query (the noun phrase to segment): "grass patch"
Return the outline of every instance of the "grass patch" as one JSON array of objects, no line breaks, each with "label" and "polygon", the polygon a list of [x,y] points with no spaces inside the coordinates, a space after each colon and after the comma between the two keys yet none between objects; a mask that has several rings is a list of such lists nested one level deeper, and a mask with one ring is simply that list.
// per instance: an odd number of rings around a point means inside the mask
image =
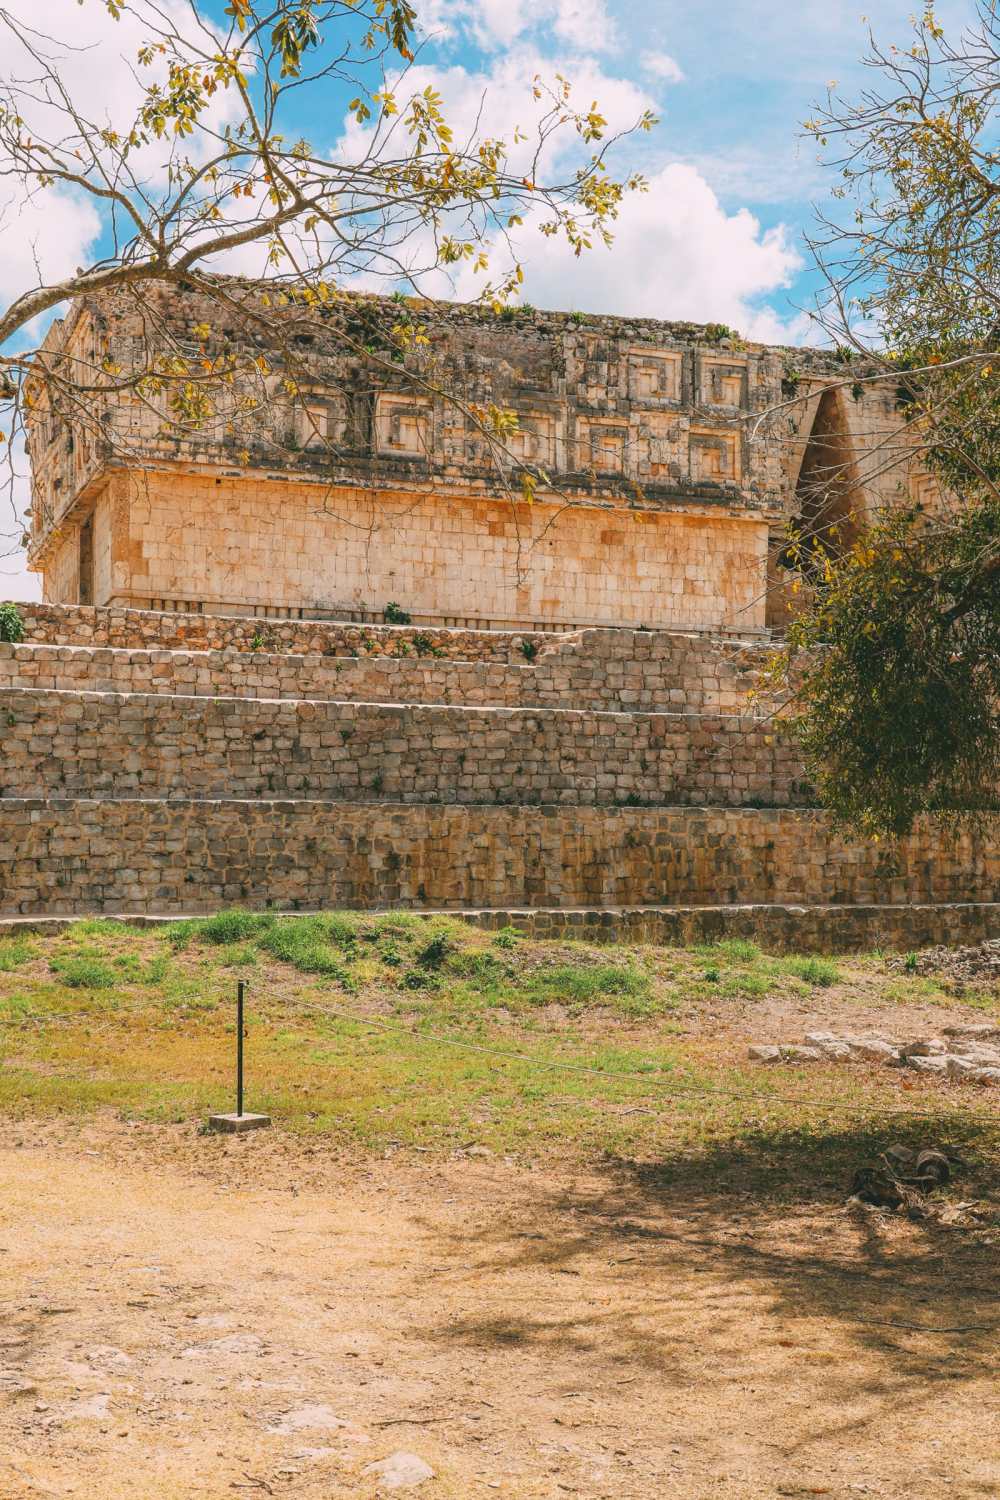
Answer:
[{"label": "grass patch", "polygon": [[310,918],[284,921],[271,926],[259,938],[260,947],[273,957],[291,965],[301,973],[321,975],[345,984],[350,982],[350,973],[341,956],[327,940],[322,920]]},{"label": "grass patch", "polygon": [[653,1006],[652,988],[649,976],[636,966],[604,964],[591,967],[563,965],[538,972],[522,986],[525,997],[533,1004],[564,1004],[572,1011],[578,1011],[591,1006],[610,1003],[624,1014],[642,1015],[651,1013]]},{"label": "grass patch", "polygon": [[220,966],[228,968],[244,968],[258,966],[258,955],[256,949],[250,944],[233,943],[222,947],[216,960]]},{"label": "grass patch", "polygon": [[792,955],[777,960],[779,971],[797,978],[812,986],[823,988],[830,987],[841,982],[841,971],[832,959],[815,955],[797,956]]},{"label": "grass patch", "polygon": [[0,1024],[16,1025],[31,1019],[37,1012],[31,996],[16,992],[10,995],[0,998]]},{"label": "grass patch", "polygon": [[194,923],[194,934],[204,942],[217,945],[228,945],[258,937],[273,926],[274,918],[267,914],[253,913],[235,909],[224,911]]},{"label": "grass patch", "polygon": [[33,944],[24,938],[17,938],[0,940],[0,973],[7,973],[14,972],[33,959],[36,955],[36,950]]},{"label": "grass patch", "polygon": [[[679,1150],[741,1140],[764,1119],[786,1131],[820,1135],[833,1104],[875,1117],[898,1077],[831,1066],[765,1072],[742,1064],[738,1048],[713,1042],[720,1018],[739,1018],[750,1041],[747,1005],[769,993],[799,1014],[804,995],[830,990],[812,1003],[852,1028],[855,1007],[949,1000],[936,981],[875,959],[766,954],[754,943],[737,938],[693,949],[611,946],[485,932],[452,918],[341,913],[288,917],[239,910],[147,930],[114,923],[78,923],[57,936],[8,939],[0,945],[0,1019],[5,1039],[0,1098],[10,1109],[71,1111],[107,1106],[141,1118],[193,1120],[228,1102],[236,978],[250,976],[251,1102],[292,1128],[380,1149],[393,1140],[444,1150],[476,1138],[497,1149],[677,1158]],[[1000,995],[984,991],[948,1001],[997,1014]],[[926,1106],[937,1086],[920,1080],[892,1103]],[[796,1093],[812,1107],[775,1096]]]},{"label": "grass patch", "polygon": [[60,982],[69,988],[106,989],[114,988],[118,984],[120,976],[116,969],[101,958],[87,955],[55,956],[50,962],[50,969],[57,975]]}]

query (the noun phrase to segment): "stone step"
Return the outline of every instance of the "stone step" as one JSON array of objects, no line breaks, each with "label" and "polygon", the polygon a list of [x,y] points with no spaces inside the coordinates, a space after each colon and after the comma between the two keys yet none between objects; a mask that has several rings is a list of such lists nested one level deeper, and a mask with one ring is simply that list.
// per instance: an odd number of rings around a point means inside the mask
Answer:
[{"label": "stone step", "polygon": [[588,710],[469,707],[8,689],[0,691],[0,713],[6,722],[0,796],[301,797],[379,801],[601,805],[632,802],[648,805],[690,803],[806,805],[812,797],[794,746],[778,726],[736,716],[597,712]]},{"label": "stone step", "polygon": [[[906,952],[932,945],[954,946],[977,943],[1000,936],[1000,902],[908,905],[751,905],[576,908],[448,909],[409,908],[412,914],[429,920],[445,915],[491,932],[514,928],[529,939],[689,947],[732,939],[751,940],[768,952],[851,953],[879,948]],[[6,917],[0,912],[0,937],[9,938],[32,934],[54,935],[71,927],[80,916]],[[158,927],[179,917],[203,916],[203,909],[177,913],[102,912],[106,918],[141,928]],[[278,921],[304,913],[274,912]]]},{"label": "stone step", "polygon": [[314,801],[49,799],[0,800],[0,911],[24,914],[206,911],[233,904],[284,909],[378,908],[488,910],[703,906],[820,906],[977,905],[994,902],[1000,878],[1000,849],[986,837],[926,823],[896,845],[846,842],[821,812],[792,810],[422,806]]},{"label": "stone step", "polygon": [[615,641],[622,658],[636,659],[651,655],[656,641],[686,642],[696,652],[704,642],[715,642],[738,652],[741,647],[757,652],[767,646],[768,632],[723,629],[715,635],[694,631],[671,631],[595,626],[564,630],[508,630],[442,626],[402,626],[357,623],[332,619],[298,619],[182,611],[26,603],[18,606],[24,625],[24,639],[43,644],[112,646],[127,649],[262,650],[277,654],[342,655],[396,652],[404,645],[415,655],[426,649],[457,660],[522,661],[545,654],[576,650],[582,640],[600,637]]},{"label": "stone step", "polygon": [[43,690],[170,694],[190,696],[307,699],[519,707],[586,708],[617,712],[699,709],[716,712],[749,712],[746,675],[716,667],[695,673],[686,654],[630,662],[576,651],[543,655],[534,662],[470,661],[409,654],[358,657],[284,654],[229,649],[206,651],[0,642],[0,686]]},{"label": "stone step", "polygon": [[[760,640],[677,632],[598,628],[551,635],[529,635],[513,632],[345,626],[330,622],[280,621],[69,606],[27,605],[22,606],[25,646],[96,647],[132,652],[232,652],[226,663],[248,692],[255,679],[255,661],[271,680],[307,657],[304,682],[324,670],[315,659],[357,662],[358,694],[374,698],[383,692],[381,672],[418,684],[426,677],[433,692],[442,668],[453,663],[488,664],[509,670],[509,676],[485,681],[505,684],[503,702],[571,703],[597,707],[660,707],[683,704],[731,712],[746,709],[746,699],[768,654]],[[447,701],[458,701],[466,682],[472,694],[485,690],[483,676],[465,668]],[[417,688],[392,694],[404,701],[429,701]],[[367,692],[364,662],[373,667],[375,692]],[[292,696],[325,696],[326,686],[316,692],[304,687]],[[212,672],[222,672],[224,664],[212,663]],[[129,690],[140,690],[138,678]],[[171,661],[162,658],[161,672]]]}]

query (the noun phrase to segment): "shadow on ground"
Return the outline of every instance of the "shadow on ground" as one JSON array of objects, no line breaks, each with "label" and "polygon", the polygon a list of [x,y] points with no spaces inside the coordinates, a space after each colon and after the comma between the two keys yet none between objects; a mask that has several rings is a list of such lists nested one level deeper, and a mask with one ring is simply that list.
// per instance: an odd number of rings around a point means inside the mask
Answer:
[{"label": "shadow on ground", "polygon": [[[760,1393],[763,1410],[793,1361],[801,1363],[802,1391],[816,1407],[785,1451],[790,1455],[807,1443],[881,1429],[887,1414],[902,1421],[960,1387],[993,1379],[1000,1318],[1000,1132],[947,1117],[947,1126],[930,1121],[878,1133],[849,1126],[824,1133],[765,1129],[680,1157],[639,1162],[617,1161],[540,1201],[535,1225],[501,1211],[491,1230],[480,1233],[473,1269],[498,1286],[514,1271],[537,1274],[540,1290],[512,1314],[509,1302],[423,1331],[423,1337],[477,1347],[504,1346],[585,1359],[598,1345],[628,1370],[654,1375],[664,1391],[723,1391],[735,1381]],[[977,1200],[982,1216],[975,1228],[847,1206],[854,1169],[893,1142],[949,1146],[964,1163],[937,1205]],[[456,1234],[451,1249],[468,1257],[469,1241]]]}]

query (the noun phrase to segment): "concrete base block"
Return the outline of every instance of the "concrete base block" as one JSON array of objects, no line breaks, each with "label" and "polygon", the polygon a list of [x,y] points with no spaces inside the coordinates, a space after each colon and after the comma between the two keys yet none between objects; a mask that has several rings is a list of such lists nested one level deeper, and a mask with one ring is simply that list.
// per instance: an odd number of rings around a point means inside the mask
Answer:
[{"label": "concrete base block", "polygon": [[241,1115],[233,1113],[212,1115],[209,1119],[208,1126],[209,1130],[222,1133],[240,1133],[271,1126],[271,1119],[268,1115],[245,1113]]}]

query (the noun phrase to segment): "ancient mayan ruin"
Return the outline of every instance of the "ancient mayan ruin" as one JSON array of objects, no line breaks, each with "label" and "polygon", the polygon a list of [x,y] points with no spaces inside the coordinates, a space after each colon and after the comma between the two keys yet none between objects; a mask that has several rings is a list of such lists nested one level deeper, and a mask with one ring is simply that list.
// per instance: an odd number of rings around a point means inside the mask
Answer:
[{"label": "ancient mayan ruin", "polygon": [[[824,530],[923,490],[928,481],[900,458],[895,393],[888,385],[852,389],[830,355],[743,343],[721,328],[539,312],[500,317],[465,306],[436,307],[421,377],[388,363],[372,375],[362,303],[347,349],[318,316],[269,312],[255,346],[262,399],[181,437],[158,421],[149,401],[118,394],[88,422],[41,407],[33,424],[30,558],[44,578],[44,604],[24,607],[24,641],[0,646],[6,717],[3,795],[6,912],[197,912],[229,904],[301,910],[335,906],[465,910],[498,927],[516,917],[538,930],[683,937],[741,931],[802,947],[968,940],[992,930],[1000,854],[988,840],[926,826],[895,846],[846,842],[819,809],[781,722],[747,703],[747,690],[791,599],[780,557],[789,520]],[[129,371],[155,337],[191,354],[235,342],[217,302],[159,287],[140,305],[127,292],[76,305],[47,341],[51,355]],[[495,404],[519,415],[505,460],[494,462],[476,412]],[[542,475],[530,504],[519,483],[522,465]],[[294,345],[296,401],[284,385]]]}]

